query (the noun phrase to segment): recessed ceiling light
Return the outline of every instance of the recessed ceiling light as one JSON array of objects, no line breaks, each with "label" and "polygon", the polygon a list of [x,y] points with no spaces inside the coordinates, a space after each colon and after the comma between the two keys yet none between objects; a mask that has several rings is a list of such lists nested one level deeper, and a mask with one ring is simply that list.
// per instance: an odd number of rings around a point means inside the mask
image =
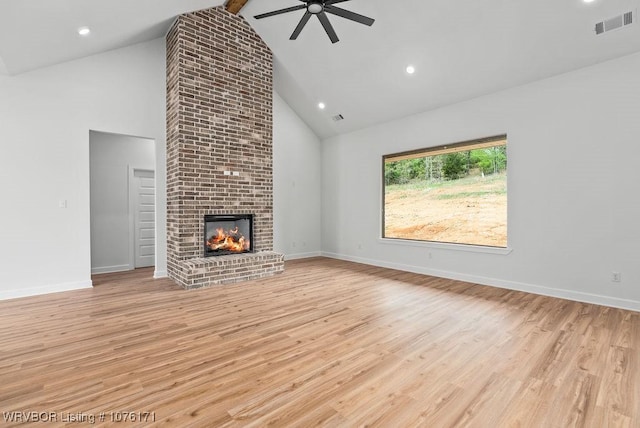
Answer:
[{"label": "recessed ceiling light", "polygon": [[406,72],[409,74],[414,74],[415,72],[416,71],[414,66],[410,65],[406,67]]},{"label": "recessed ceiling light", "polygon": [[90,34],[91,30],[87,27],[82,27],[78,29],[78,34],[82,36],[86,36]]},{"label": "recessed ceiling light", "polygon": [[326,108],[326,105],[322,102],[321,102],[318,104],[318,108],[322,110]]},{"label": "recessed ceiling light", "polygon": [[582,0],[586,3],[590,3],[596,0]]}]

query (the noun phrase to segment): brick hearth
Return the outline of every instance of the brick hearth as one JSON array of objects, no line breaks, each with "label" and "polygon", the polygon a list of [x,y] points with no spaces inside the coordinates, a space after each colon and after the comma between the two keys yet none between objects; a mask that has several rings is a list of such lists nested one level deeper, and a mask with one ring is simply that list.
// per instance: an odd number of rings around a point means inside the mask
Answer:
[{"label": "brick hearth", "polygon": [[[272,111],[272,55],[270,50],[242,17],[228,13],[221,7],[180,15],[167,36],[167,249],[169,277],[187,289],[215,284],[233,282],[268,276],[283,270],[283,256],[273,252]],[[254,214],[254,253],[203,258],[203,219],[205,214]],[[239,172],[237,177],[228,172]]]}]

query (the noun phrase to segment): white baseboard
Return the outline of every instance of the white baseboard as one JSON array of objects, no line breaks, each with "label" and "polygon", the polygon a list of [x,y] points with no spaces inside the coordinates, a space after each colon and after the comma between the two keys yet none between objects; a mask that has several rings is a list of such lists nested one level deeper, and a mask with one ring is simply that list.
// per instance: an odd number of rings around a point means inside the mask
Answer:
[{"label": "white baseboard", "polygon": [[10,290],[0,290],[0,300],[6,300],[24,297],[48,294],[75,290],[92,288],[92,280],[82,281],[58,284],[20,289]]},{"label": "white baseboard", "polygon": [[306,258],[319,257],[323,254],[319,251],[315,252],[300,253],[292,254],[285,254],[284,258],[285,260],[286,261],[291,260],[302,259]]},{"label": "white baseboard", "polygon": [[133,267],[132,267],[128,264],[124,265],[120,265],[101,267],[92,268],[91,271],[92,274],[98,274],[109,273],[120,272],[124,271],[133,270]]},{"label": "white baseboard", "polygon": [[538,285],[477,276],[410,265],[401,264],[350,256],[327,252],[322,252],[322,256],[331,258],[398,270],[478,284],[483,285],[506,289],[526,292],[534,294],[565,299],[585,303],[594,304],[640,312],[640,301],[631,300],[588,293],[579,292],[571,290],[559,289]]},{"label": "white baseboard", "polygon": [[153,278],[156,279],[167,278],[168,276],[168,272],[163,270],[155,270],[154,273]]}]

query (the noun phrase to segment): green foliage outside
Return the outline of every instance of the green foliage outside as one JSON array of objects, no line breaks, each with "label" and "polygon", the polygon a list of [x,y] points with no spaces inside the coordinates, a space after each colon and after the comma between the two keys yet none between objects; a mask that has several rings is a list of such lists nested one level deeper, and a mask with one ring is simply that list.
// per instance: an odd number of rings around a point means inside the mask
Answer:
[{"label": "green foliage outside", "polygon": [[[385,186],[385,193],[399,192],[400,198],[403,199],[416,191],[426,194],[430,194],[441,189],[446,192],[435,197],[440,200],[455,199],[462,199],[469,196],[505,195],[507,191],[505,170],[501,173],[497,174],[488,174],[483,178],[479,175],[471,175],[455,180],[435,180],[430,182],[425,180],[413,180],[406,183],[398,184],[393,184]],[[461,186],[474,186],[480,184],[496,185],[498,183],[504,183],[505,185],[501,187],[493,187],[487,190],[480,190],[471,192],[456,190]]]},{"label": "green foliage outside", "polygon": [[404,184],[416,179],[423,179],[426,173],[425,160],[424,158],[420,159],[412,159],[395,162],[385,163],[385,180],[386,184]]},{"label": "green foliage outside", "polygon": [[471,175],[488,175],[501,173],[507,169],[507,158],[506,145],[489,148],[473,150],[399,161],[385,163],[385,185],[405,184],[417,180],[432,182],[456,180]]},{"label": "green foliage outside", "polygon": [[443,156],[444,158],[442,169],[443,174],[446,179],[453,180],[460,178],[468,174],[468,168],[467,161],[468,155],[461,153],[457,152],[449,154]]}]

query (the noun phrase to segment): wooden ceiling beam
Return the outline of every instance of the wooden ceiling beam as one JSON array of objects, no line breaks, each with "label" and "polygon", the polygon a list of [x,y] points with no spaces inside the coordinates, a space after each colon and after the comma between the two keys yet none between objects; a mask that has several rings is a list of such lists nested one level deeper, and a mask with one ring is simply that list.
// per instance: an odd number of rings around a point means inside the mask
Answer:
[{"label": "wooden ceiling beam", "polygon": [[227,0],[225,7],[227,11],[233,14],[238,14],[243,7],[245,6],[248,1],[249,0]]}]

